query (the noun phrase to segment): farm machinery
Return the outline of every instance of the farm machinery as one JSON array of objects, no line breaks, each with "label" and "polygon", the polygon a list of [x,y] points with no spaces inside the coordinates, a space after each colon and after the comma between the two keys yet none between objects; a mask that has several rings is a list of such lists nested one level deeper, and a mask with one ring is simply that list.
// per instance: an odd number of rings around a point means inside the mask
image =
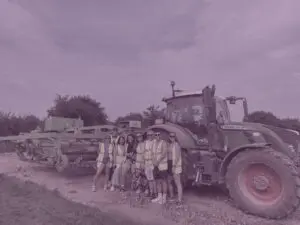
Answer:
[{"label": "farm machinery", "polygon": [[58,172],[64,172],[71,168],[86,167],[95,167],[99,148],[99,142],[108,135],[111,135],[114,131],[116,129],[123,135],[140,131],[140,121],[123,121],[122,124],[117,126],[111,125],[83,126],[83,121],[80,119],[76,119],[57,117],[48,117],[44,123],[44,129],[38,128],[28,133],[23,133],[17,136],[0,137],[0,142],[4,142],[12,144],[19,158],[23,161],[33,161],[50,165],[55,167]]},{"label": "farm machinery", "polygon": [[233,97],[223,98],[215,95],[215,86],[207,86],[202,91],[191,92],[175,89],[175,82],[171,82],[172,92],[171,96],[162,100],[166,103],[166,110],[165,117],[156,124],[148,128],[154,131],[159,131],[166,140],[169,132],[174,132],[182,149],[183,165],[182,181],[184,185],[191,184],[197,186],[218,186],[226,189],[237,206],[245,212],[263,217],[275,219],[283,218],[294,212],[299,207],[300,197],[299,158],[299,147],[300,136],[298,132],[262,124],[246,122],[232,122],[230,115],[229,104],[235,104],[241,100],[243,104],[245,119],[248,115],[248,107],[246,98]]},{"label": "farm machinery", "polygon": [[[14,147],[19,158],[24,161],[34,161],[54,166],[58,172],[63,172],[72,167],[94,167],[96,158],[97,158],[99,142],[104,136],[103,132],[95,132],[99,130],[99,127],[89,129],[83,126],[83,121],[80,119],[76,119],[56,117],[50,117],[45,120],[43,132],[41,129],[37,129],[29,133],[24,133],[17,136],[0,137],[0,142],[7,142],[14,143]],[[93,132],[83,132],[87,130],[92,130]]]}]

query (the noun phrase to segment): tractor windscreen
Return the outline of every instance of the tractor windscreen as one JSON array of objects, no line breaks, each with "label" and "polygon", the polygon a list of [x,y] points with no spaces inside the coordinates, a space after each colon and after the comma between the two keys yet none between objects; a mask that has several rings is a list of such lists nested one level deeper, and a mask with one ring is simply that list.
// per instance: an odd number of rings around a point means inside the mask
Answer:
[{"label": "tractor windscreen", "polygon": [[169,121],[176,124],[180,124],[180,125],[189,129],[192,131],[199,131],[199,127],[202,125],[206,124],[203,101],[202,96],[196,95],[194,96],[190,96],[175,98],[168,101],[167,100],[166,119]]}]

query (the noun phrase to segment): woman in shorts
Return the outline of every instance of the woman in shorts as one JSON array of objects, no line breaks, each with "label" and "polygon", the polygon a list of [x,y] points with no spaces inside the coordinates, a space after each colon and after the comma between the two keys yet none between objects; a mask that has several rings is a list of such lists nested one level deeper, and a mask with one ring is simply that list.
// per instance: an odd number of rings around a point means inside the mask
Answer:
[{"label": "woman in shorts", "polygon": [[99,178],[102,173],[105,172],[105,177],[104,190],[107,190],[109,184],[110,176],[110,171],[113,165],[113,146],[110,141],[111,141],[110,137],[108,135],[104,140],[104,142],[100,142],[99,147],[99,152],[96,163],[97,163],[97,171],[95,175],[93,180],[92,191],[96,192],[96,186]]}]

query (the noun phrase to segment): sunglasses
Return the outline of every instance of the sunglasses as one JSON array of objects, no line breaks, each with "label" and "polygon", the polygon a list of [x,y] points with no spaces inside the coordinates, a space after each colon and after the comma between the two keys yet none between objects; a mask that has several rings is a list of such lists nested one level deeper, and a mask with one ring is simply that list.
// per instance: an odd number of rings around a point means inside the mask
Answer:
[{"label": "sunglasses", "polygon": [[159,137],[161,135],[158,133],[154,135],[157,137]]}]

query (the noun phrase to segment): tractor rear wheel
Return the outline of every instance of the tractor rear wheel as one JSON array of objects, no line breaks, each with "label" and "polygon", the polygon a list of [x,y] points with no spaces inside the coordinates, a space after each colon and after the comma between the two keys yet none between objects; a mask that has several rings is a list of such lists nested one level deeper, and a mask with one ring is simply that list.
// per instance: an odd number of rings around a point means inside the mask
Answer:
[{"label": "tractor rear wheel", "polygon": [[228,167],[226,175],[226,184],[230,194],[237,206],[246,212],[252,214],[267,218],[276,219],[284,218],[295,211],[299,205],[300,199],[300,181],[299,174],[292,160],[285,155],[270,148],[264,148],[266,149],[249,150],[239,153],[231,162]]}]

